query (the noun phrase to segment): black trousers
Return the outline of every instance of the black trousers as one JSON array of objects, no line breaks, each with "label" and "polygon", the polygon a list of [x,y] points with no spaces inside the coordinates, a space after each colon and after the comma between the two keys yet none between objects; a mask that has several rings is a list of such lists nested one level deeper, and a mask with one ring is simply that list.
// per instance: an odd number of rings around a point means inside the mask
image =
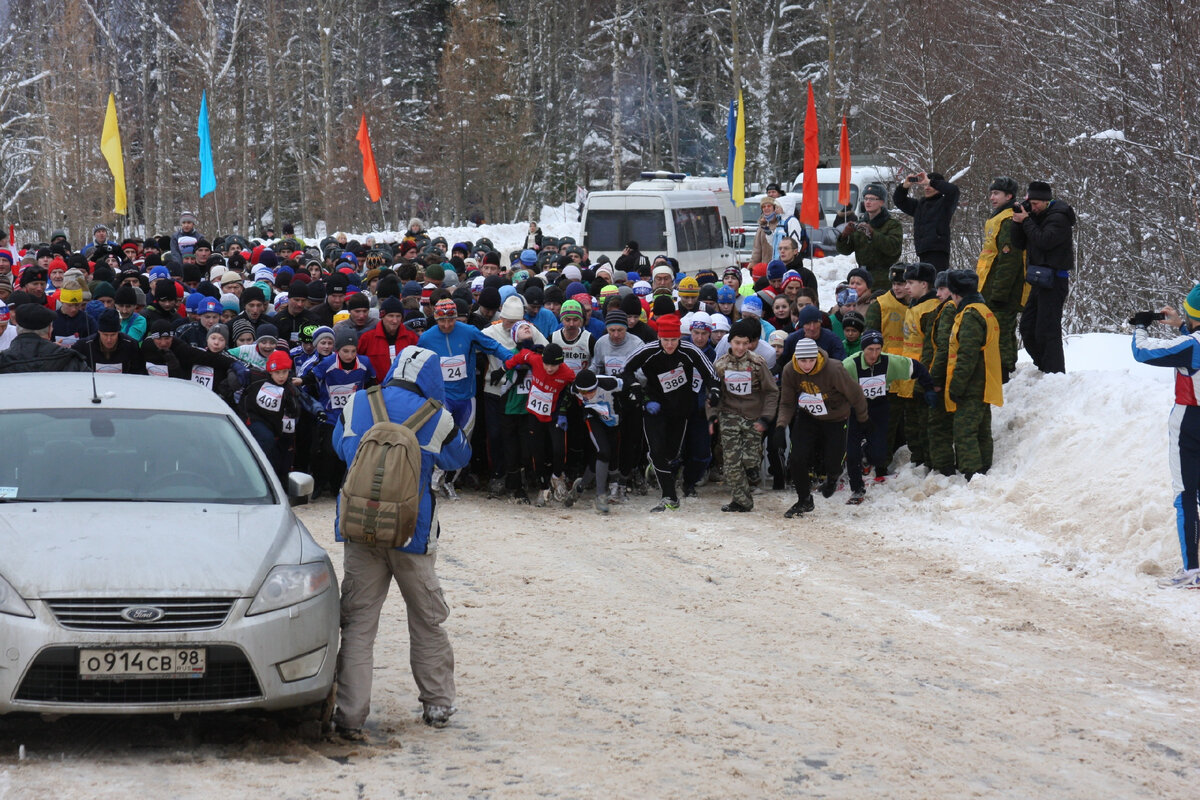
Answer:
[{"label": "black trousers", "polygon": [[661,413],[657,415],[645,415],[643,419],[643,428],[650,452],[650,457],[659,481],[661,492],[663,498],[677,501],[676,478],[682,462],[682,449],[688,427],[688,419],[685,415]]},{"label": "black trousers", "polygon": [[828,480],[837,480],[846,451],[846,421],[818,420],[805,411],[798,410],[791,424],[792,450],[790,463],[793,481],[799,499],[803,500],[811,494],[810,464],[814,450],[819,446],[821,450],[824,470]]},{"label": "black trousers", "polygon": [[949,252],[945,251],[924,251],[917,254],[919,261],[929,263],[934,266],[936,272],[941,272],[949,269]]},{"label": "black trousers", "polygon": [[1068,293],[1068,278],[1056,277],[1053,287],[1047,288],[1033,287],[1021,317],[1019,328],[1024,346],[1039,370],[1045,373],[1065,373],[1065,361],[1062,334],[1062,312]]}]

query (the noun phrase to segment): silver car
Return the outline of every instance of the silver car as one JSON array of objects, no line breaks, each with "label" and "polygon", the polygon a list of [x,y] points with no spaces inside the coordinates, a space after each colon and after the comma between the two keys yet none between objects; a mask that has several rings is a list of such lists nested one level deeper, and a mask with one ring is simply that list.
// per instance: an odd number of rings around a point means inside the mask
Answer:
[{"label": "silver car", "polygon": [[137,713],[318,706],[331,694],[338,642],[339,598],[331,560],[291,511],[291,502],[305,502],[313,487],[310,476],[292,472],[286,493],[244,425],[216,394],[186,381],[140,376],[44,373],[3,376],[6,401],[0,413],[0,713]]}]

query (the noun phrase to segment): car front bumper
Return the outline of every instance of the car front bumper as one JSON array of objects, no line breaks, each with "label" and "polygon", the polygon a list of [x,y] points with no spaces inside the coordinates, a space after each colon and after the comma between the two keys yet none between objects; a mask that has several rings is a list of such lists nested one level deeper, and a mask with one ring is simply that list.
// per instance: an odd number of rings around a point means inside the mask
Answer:
[{"label": "car front bumper", "polygon": [[[327,697],[334,678],[339,631],[339,598],[336,581],[320,595],[290,607],[250,617],[244,615],[252,600],[237,598],[223,624],[207,630],[145,631],[96,631],[67,629],[60,624],[46,602],[27,600],[35,618],[0,615],[0,714],[19,712],[66,714],[94,713],[123,714],[193,712],[254,708],[276,710],[314,703]],[[83,680],[79,678],[78,655],[80,648],[206,648],[208,664],[203,678],[150,678]]]}]

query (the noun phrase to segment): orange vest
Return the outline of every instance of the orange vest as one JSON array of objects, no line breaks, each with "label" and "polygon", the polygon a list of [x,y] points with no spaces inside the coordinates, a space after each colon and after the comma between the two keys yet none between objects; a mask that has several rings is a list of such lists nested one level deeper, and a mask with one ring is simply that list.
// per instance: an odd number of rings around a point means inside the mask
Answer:
[{"label": "orange vest", "polygon": [[962,310],[956,318],[951,333],[948,355],[945,398],[945,407],[947,412],[955,412],[956,404],[951,400],[949,390],[956,364],[959,342],[959,332],[963,316],[969,309],[974,309],[984,318],[987,328],[987,332],[983,350],[985,365],[985,385],[983,399],[985,403],[999,407],[1003,405],[998,323],[992,311],[983,303],[972,303]]}]

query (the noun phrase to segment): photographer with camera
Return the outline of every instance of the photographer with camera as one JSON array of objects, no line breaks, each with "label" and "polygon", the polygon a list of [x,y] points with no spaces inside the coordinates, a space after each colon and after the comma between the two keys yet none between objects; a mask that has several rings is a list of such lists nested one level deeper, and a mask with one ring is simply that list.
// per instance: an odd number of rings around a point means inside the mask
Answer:
[{"label": "photographer with camera", "polygon": [[888,284],[889,268],[899,260],[902,247],[903,231],[901,223],[892,217],[885,207],[886,191],[883,186],[873,182],[862,191],[863,205],[868,220],[846,223],[836,242],[837,252],[842,255],[854,254],[858,265],[870,272],[873,286],[884,286]]},{"label": "photographer with camera", "polygon": [[1022,340],[1036,367],[1044,373],[1065,372],[1061,322],[1063,309],[1067,296],[1070,271],[1074,268],[1073,229],[1077,217],[1072,207],[1061,200],[1054,199],[1051,186],[1042,181],[1030,181],[1026,200],[1014,209],[1012,242],[1015,247],[1026,251],[1027,261],[1026,279],[1031,288],[1019,325]]},{"label": "photographer with camera", "polygon": [[[1178,530],[1183,566],[1173,576],[1158,581],[1162,588],[1200,588],[1200,563],[1197,551],[1200,538],[1200,516],[1197,511],[1200,498],[1200,295],[1200,283],[1190,290],[1183,304],[1186,320],[1173,308],[1165,307],[1159,312],[1139,312],[1128,320],[1134,327],[1132,351],[1137,362],[1175,369],[1175,403],[1168,420],[1170,464]],[[1180,335],[1168,339],[1151,339],[1146,328],[1155,321],[1163,321]]]},{"label": "photographer with camera", "polygon": [[[913,218],[913,239],[919,262],[932,264],[937,272],[949,269],[950,233],[950,222],[957,208],[960,191],[956,185],[948,181],[938,172],[922,172],[907,175],[904,181],[894,189],[893,202],[896,207]],[[912,188],[921,189],[921,197],[914,199],[908,195]]]}]

